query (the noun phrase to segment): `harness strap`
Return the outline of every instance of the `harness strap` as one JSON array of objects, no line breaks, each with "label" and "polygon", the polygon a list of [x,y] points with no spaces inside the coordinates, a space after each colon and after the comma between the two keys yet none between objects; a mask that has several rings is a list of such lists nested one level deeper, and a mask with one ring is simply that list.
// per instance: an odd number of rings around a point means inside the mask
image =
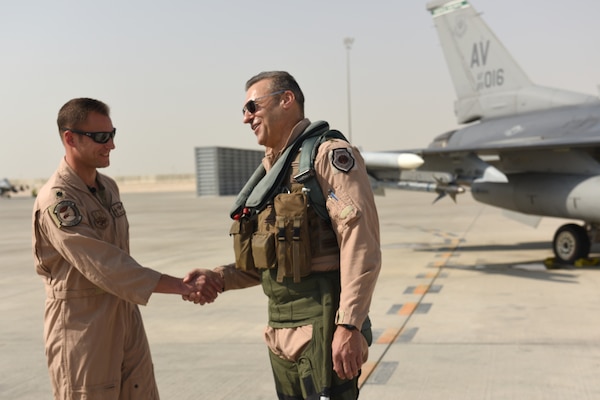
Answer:
[{"label": "harness strap", "polygon": [[318,182],[315,178],[314,165],[317,152],[320,145],[327,140],[334,139],[339,139],[348,141],[342,133],[336,130],[329,130],[319,136],[316,136],[305,139],[302,145],[302,150],[300,155],[299,168],[299,172],[294,178],[298,183],[302,183],[308,193],[311,205],[319,216],[324,220],[329,221],[329,215],[326,208],[325,201],[322,191]]},{"label": "harness strap", "polygon": [[328,122],[318,121],[310,124],[308,128],[289,146],[275,163],[268,173],[266,173],[263,164],[259,165],[249,180],[238,195],[230,212],[230,216],[233,218],[241,213],[245,206],[257,212],[261,211],[265,206],[274,196],[279,189],[288,172],[288,168],[303,142],[308,138],[317,137],[329,130]]},{"label": "harness strap", "polygon": [[285,277],[286,265],[286,248],[285,244],[286,240],[286,222],[284,218],[277,218],[277,228],[278,230],[277,239],[279,242],[277,248],[277,261],[278,269],[277,278],[277,282],[283,282],[283,278]]},{"label": "harness strap", "polygon": [[292,246],[293,256],[292,260],[293,278],[295,283],[300,282],[301,278],[300,266],[302,262],[300,258],[300,248],[301,244],[300,239],[300,230],[301,218],[295,217],[293,223],[293,235]]}]

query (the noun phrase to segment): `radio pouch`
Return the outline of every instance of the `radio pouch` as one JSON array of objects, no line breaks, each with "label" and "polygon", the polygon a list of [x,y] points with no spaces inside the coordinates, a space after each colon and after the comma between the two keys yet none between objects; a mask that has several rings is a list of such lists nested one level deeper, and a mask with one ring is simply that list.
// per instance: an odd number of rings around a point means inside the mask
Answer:
[{"label": "radio pouch", "polygon": [[310,274],[311,270],[311,258],[310,237],[307,212],[307,197],[304,193],[297,192],[293,193],[281,193],[274,197],[274,205],[276,217],[276,247],[278,271],[277,274],[277,282],[283,282],[283,277],[293,277],[294,282],[300,282],[301,278]]}]

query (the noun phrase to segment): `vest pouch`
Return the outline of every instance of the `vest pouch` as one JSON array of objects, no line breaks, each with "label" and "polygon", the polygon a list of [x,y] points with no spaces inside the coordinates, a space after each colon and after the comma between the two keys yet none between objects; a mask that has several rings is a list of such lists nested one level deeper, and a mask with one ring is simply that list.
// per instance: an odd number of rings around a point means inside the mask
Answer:
[{"label": "vest pouch", "polygon": [[275,220],[274,210],[272,204],[267,204],[265,208],[257,216],[257,220],[252,238],[252,255],[254,260],[254,264],[257,269],[271,269],[275,268],[277,264],[275,244],[275,237],[271,228]]},{"label": "vest pouch", "polygon": [[277,264],[275,244],[275,237],[273,233],[265,232],[256,232],[252,237],[252,255],[256,269],[270,269],[275,268]]},{"label": "vest pouch", "polygon": [[253,218],[240,218],[239,220],[235,220],[232,225],[229,232],[233,239],[233,244],[235,256],[235,262],[236,268],[245,271],[249,271],[254,270],[255,266],[253,258],[251,240],[254,231],[255,221]]},{"label": "vest pouch", "polygon": [[293,277],[294,282],[300,282],[300,278],[309,275],[311,271],[311,251],[309,225],[307,213],[307,198],[305,194],[297,192],[291,193],[283,193],[276,196],[274,200],[274,205],[276,217],[275,226],[275,244],[277,256],[277,264],[278,268],[277,281],[282,282],[284,277]]}]

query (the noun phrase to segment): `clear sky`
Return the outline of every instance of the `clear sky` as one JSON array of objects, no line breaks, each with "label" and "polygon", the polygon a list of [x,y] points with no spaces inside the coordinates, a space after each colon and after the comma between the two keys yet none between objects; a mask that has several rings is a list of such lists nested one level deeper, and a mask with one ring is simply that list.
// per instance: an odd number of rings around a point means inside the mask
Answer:
[{"label": "clear sky", "polygon": [[[194,147],[219,146],[260,149],[249,127],[242,124],[241,110],[245,96],[244,85],[248,78],[263,70],[286,70],[296,77],[306,96],[306,116],[312,120],[327,120],[333,128],[348,132],[346,36],[355,39],[350,53],[352,141],[366,151],[423,148],[437,135],[457,126],[452,110],[455,96],[430,14],[425,10],[425,0],[302,0],[207,1],[201,0],[54,0],[0,1],[0,116],[3,132],[0,178],[49,178],[64,153],[56,128],[57,109],[73,97],[94,97],[111,105],[113,123],[118,129],[110,167],[102,172],[115,176],[194,173]],[[600,0],[475,0],[471,2],[536,84],[595,94],[600,83]]]}]

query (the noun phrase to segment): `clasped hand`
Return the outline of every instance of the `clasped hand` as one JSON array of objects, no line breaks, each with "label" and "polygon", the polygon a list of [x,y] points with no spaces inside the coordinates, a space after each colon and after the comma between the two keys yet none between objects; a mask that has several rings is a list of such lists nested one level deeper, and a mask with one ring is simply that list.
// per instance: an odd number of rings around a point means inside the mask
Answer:
[{"label": "clasped hand", "polygon": [[190,293],[182,295],[183,300],[189,301],[198,304],[202,305],[213,302],[224,289],[224,281],[221,275],[214,271],[206,269],[196,269],[191,271],[183,278],[183,282],[191,288]]}]

